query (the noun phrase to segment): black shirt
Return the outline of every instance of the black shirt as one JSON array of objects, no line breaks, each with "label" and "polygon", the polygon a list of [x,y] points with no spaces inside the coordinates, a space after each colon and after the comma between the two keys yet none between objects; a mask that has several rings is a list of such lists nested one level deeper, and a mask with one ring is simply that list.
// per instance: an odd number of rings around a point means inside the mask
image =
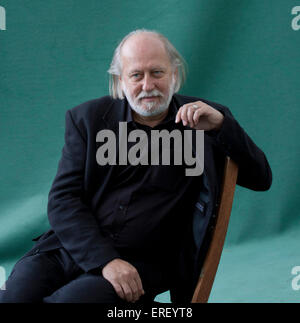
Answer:
[{"label": "black shirt", "polygon": [[[185,175],[186,165],[173,165],[173,157],[174,145],[170,144],[171,165],[116,165],[102,201],[97,211],[97,215],[101,230],[113,238],[114,247],[122,254],[142,258],[153,258],[157,259],[164,258],[177,250],[176,244],[180,242],[184,226],[188,224],[190,220],[198,189],[195,189],[194,185],[200,185],[199,177],[190,177]],[[183,125],[174,123],[177,110],[172,101],[167,116],[161,123],[153,128],[138,123],[133,120],[130,106],[127,105],[126,117],[128,134],[130,130],[141,129],[147,133],[148,138],[149,158],[150,163],[150,138],[151,130],[160,130],[165,129],[170,132],[176,128],[183,132]],[[129,150],[135,143],[129,143],[127,149]]]}]

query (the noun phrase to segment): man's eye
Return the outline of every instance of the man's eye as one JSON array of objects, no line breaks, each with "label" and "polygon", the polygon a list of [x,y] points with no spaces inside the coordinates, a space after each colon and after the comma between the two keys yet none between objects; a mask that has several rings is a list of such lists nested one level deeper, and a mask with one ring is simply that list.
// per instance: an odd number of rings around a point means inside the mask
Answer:
[{"label": "man's eye", "polygon": [[140,74],[136,73],[131,75],[133,78],[137,78],[140,77]]},{"label": "man's eye", "polygon": [[163,76],[163,71],[159,70],[155,71],[154,70],[153,75],[154,77],[158,77],[159,78]]}]

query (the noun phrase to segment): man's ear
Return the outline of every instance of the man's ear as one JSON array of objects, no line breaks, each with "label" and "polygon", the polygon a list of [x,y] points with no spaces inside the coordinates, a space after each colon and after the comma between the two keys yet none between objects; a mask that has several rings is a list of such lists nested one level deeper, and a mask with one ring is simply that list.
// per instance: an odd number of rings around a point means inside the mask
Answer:
[{"label": "man's ear", "polygon": [[174,72],[173,73],[173,77],[172,75],[173,79],[173,83],[174,82],[173,84],[175,85],[174,91],[175,90],[176,93],[178,90],[177,86],[178,84],[178,70],[177,66]]},{"label": "man's ear", "polygon": [[118,87],[120,92],[120,96],[122,93],[123,98],[125,95],[123,89],[123,83],[121,75],[119,75],[118,78],[119,83]]},{"label": "man's ear", "polygon": [[177,66],[174,72],[174,76],[176,81],[178,80],[178,68]]},{"label": "man's ear", "polygon": [[119,83],[122,90],[123,90],[123,80],[121,75],[119,75],[118,78]]}]

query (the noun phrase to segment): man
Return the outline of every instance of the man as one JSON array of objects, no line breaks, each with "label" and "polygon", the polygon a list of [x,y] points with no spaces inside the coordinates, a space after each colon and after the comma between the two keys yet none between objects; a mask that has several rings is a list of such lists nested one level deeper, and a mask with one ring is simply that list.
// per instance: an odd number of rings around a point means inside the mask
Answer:
[{"label": "man", "polygon": [[[177,51],[164,36],[152,31],[138,30],[126,36],[116,49],[109,72],[111,76],[110,88],[112,96],[89,101],[68,111],[66,117],[65,143],[56,176],[49,194],[48,213],[51,230],[40,236],[34,248],[18,261],[6,283],[6,291],[2,293],[0,301],[8,302],[151,302],[157,294],[170,289],[173,301],[190,302],[199,272],[206,232],[216,212],[224,160],[226,154],[239,164],[238,184],[254,190],[266,190],[271,186],[272,174],[265,155],[253,142],[240,126],[226,107],[216,103],[175,94],[179,89],[184,78],[183,62]],[[182,133],[186,130],[204,130],[204,173],[198,176],[185,176],[185,165],[179,165],[172,161],[171,165],[133,165],[127,164],[99,165],[96,156],[101,143],[97,139],[98,132],[106,128],[118,135],[119,122],[126,122],[128,131],[143,130],[150,139],[151,130],[177,130]],[[128,143],[127,152],[133,147]],[[179,148],[173,146],[172,152]]]}]

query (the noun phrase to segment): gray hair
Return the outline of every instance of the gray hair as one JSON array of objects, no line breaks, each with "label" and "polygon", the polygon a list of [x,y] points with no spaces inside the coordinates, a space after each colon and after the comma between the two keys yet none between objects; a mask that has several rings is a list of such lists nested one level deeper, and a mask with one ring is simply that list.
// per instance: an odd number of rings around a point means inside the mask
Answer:
[{"label": "gray hair", "polygon": [[178,76],[176,80],[175,87],[174,86],[175,92],[179,91],[184,82],[186,78],[186,64],[183,58],[176,49],[165,36],[155,31],[143,29],[139,29],[131,32],[123,38],[115,50],[110,67],[108,71],[110,75],[109,84],[109,92],[112,97],[122,99],[124,98],[123,92],[120,85],[119,77],[121,74],[122,69],[121,62],[121,50],[123,45],[127,39],[136,34],[141,33],[151,33],[157,36],[163,43],[165,47],[167,53],[170,59],[170,62],[174,70],[178,69]]}]

